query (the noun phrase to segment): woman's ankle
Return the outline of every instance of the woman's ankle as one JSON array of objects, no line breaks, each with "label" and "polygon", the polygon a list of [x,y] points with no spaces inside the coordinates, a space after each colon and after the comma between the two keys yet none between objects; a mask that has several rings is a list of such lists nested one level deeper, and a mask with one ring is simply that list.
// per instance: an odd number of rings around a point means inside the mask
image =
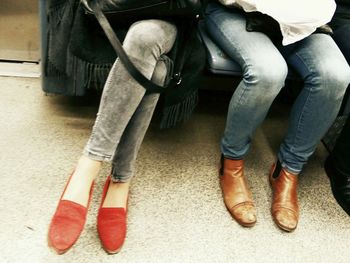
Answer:
[{"label": "woman's ankle", "polygon": [[102,207],[121,207],[126,208],[127,206],[129,189],[130,185],[130,182],[113,182],[111,181],[104,201]]},{"label": "woman's ankle", "polygon": [[65,192],[62,199],[72,201],[87,207],[87,204],[92,183],[93,183],[99,172],[102,164],[101,162],[90,159],[88,157],[82,156],[78,161],[78,163],[75,169]]},{"label": "woman's ankle", "polygon": [[87,171],[93,173],[95,176],[96,177],[101,168],[102,164],[102,161],[100,161],[94,160],[86,156],[82,155],[77,162],[76,171],[78,170]]}]

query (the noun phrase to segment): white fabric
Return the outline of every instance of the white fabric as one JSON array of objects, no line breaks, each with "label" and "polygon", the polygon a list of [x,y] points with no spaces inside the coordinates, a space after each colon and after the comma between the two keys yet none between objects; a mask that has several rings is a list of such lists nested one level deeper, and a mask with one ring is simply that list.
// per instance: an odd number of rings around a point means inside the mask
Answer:
[{"label": "white fabric", "polygon": [[298,41],[308,36],[314,32],[316,28],[325,24],[330,21],[336,9],[336,5],[334,0],[219,0],[219,2],[226,6],[232,7],[237,6],[248,12],[258,11],[262,13],[270,16],[276,20],[279,24],[283,38],[282,44],[287,45]]},{"label": "white fabric", "polygon": [[238,7],[242,8],[247,12],[257,11],[256,10],[256,2],[260,0],[219,0],[219,2],[226,6],[231,7]]}]

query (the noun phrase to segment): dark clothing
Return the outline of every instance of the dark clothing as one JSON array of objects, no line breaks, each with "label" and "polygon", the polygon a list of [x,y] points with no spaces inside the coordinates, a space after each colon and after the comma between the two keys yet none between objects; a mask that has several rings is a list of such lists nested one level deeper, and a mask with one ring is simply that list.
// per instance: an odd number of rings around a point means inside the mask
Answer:
[{"label": "dark clothing", "polygon": [[[44,59],[45,77],[56,78],[61,82],[66,84],[58,87],[53,92],[67,95],[80,96],[84,95],[88,89],[95,89],[102,90],[109,72],[116,58],[116,54],[95,19],[87,16],[79,5],[80,0],[48,0],[46,4],[48,21],[48,47],[46,57]],[[186,50],[186,57],[181,84],[166,91],[163,97],[161,127],[165,128],[173,126],[179,122],[188,119],[196,105],[197,101],[197,91],[196,78],[205,66],[205,51],[195,32],[193,32]],[[129,25],[114,30],[122,41],[124,38],[129,26]],[[175,60],[178,46],[176,42],[173,49],[168,56]],[[176,23],[179,32],[189,24],[183,21]],[[45,90],[44,86],[45,91],[50,93],[50,90]]]},{"label": "dark clothing", "polygon": [[337,7],[335,13],[335,14],[331,22],[331,25],[333,29],[336,29],[341,26],[345,24],[350,23],[350,0],[337,0],[336,3],[337,3]]},{"label": "dark clothing", "polygon": [[[350,0],[337,0],[337,10],[331,24],[335,26],[334,29],[334,37],[335,41],[341,50],[350,65],[350,41],[349,43],[350,35]],[[348,117],[347,121],[340,135],[337,140],[334,148],[331,154],[332,159],[336,172],[345,177],[350,177],[350,118]]]},{"label": "dark clothing", "polygon": [[[348,63],[350,64],[350,19],[349,19],[347,24],[345,24],[341,26],[334,30],[334,34],[333,37],[335,41],[341,50],[345,57]],[[350,10],[350,5],[349,7],[349,12]]]},{"label": "dark clothing", "polygon": [[350,118],[348,118],[344,127],[339,137],[338,138],[334,148],[331,154],[335,169],[336,169],[337,173],[345,177],[349,177],[350,179]]}]

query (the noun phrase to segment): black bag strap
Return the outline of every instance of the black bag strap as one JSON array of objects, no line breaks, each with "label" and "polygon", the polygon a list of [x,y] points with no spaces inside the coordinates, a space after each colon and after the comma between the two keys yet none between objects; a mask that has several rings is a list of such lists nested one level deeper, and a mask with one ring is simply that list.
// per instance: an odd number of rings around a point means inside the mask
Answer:
[{"label": "black bag strap", "polygon": [[[126,69],[133,78],[141,85],[147,90],[147,93],[160,93],[164,92],[165,88],[154,83],[150,80],[145,77],[134,65],[130,60],[128,56],[124,50],[119,40],[106,17],[103,13],[99,5],[98,1],[93,1],[88,5],[93,11],[95,16],[106,35],[115,51]],[[180,84],[181,80],[181,72],[184,64],[186,52],[186,46],[189,41],[191,32],[193,32],[195,25],[195,21],[191,21],[190,25],[187,29],[185,33],[180,36],[180,44],[181,42],[179,53],[176,57],[177,57],[175,65],[173,79],[171,80],[175,85]]]},{"label": "black bag strap", "polygon": [[103,13],[97,1],[95,1],[90,4],[91,9],[93,10],[96,17],[99,23],[117,54],[119,59],[120,59],[124,66],[132,77],[150,93],[160,93],[164,91],[164,87],[157,85],[145,77],[134,65],[130,60],[128,56],[125,52],[119,40],[111,26],[109,22]]},{"label": "black bag strap", "polygon": [[[181,83],[182,79],[182,73],[183,67],[185,63],[185,59],[187,58],[188,46],[191,40],[191,34],[195,31],[198,20],[194,19],[188,23],[180,25],[182,26],[182,30],[178,33],[179,35],[179,39],[180,43],[178,48],[179,50],[175,58],[173,74],[172,81],[173,86],[179,85]],[[197,19],[200,17],[196,17]]]}]

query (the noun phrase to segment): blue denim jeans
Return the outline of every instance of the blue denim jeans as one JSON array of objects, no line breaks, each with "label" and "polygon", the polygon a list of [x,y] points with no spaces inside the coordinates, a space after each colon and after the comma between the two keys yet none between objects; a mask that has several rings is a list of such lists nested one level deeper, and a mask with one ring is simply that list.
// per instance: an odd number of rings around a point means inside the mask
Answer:
[{"label": "blue denim jeans", "polygon": [[[134,174],[134,166],[138,151],[150,122],[160,94],[145,94],[145,89],[137,82],[133,79],[119,60],[117,59],[110,72],[104,87],[98,112],[90,138],[85,147],[83,154],[91,159],[101,161],[112,161],[112,170],[111,179],[116,182],[126,182],[130,180]],[[177,33],[177,29],[175,25],[169,22],[158,20],[143,20],[133,24],[128,31],[124,41],[123,46],[130,59],[143,75],[158,85],[163,85],[167,76],[168,71],[169,59],[164,55],[170,51],[175,41]]]},{"label": "blue denim jeans", "polygon": [[339,49],[330,36],[323,34],[314,34],[294,44],[287,46],[275,46],[265,34],[258,32],[247,32],[245,28],[246,24],[244,13],[237,9],[229,9],[218,4],[210,3],[207,9],[206,23],[208,32],[214,40],[227,54],[240,64],[243,72],[243,78],[234,93],[230,102],[225,130],[221,145],[222,152],[225,157],[233,159],[242,159],[248,151],[254,131],[263,121],[273,101],[283,86],[288,72],[288,65],[297,71],[304,81],[304,87],[295,101],[291,111],[288,131],[280,147],[278,157],[285,169],[292,173],[298,174],[314,151],[318,142],[323,136],[334,120],[339,110],[342,98],[350,81],[350,69],[345,59]]}]

